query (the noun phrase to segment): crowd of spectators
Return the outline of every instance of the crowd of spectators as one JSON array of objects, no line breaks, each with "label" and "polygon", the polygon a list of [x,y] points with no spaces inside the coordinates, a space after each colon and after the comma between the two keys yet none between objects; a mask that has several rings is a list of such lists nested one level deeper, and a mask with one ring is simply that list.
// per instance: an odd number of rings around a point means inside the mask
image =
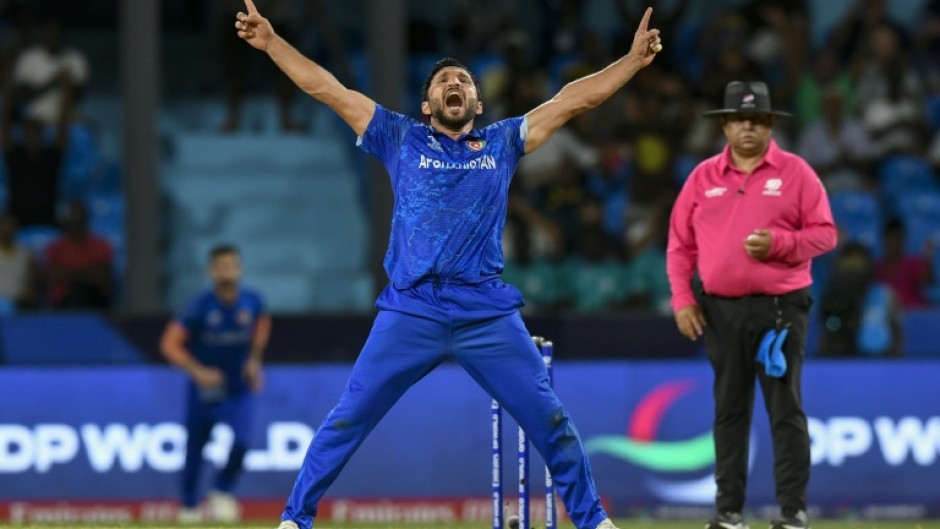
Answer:
[{"label": "crowd of spectators", "polygon": [[[872,264],[867,282],[885,287],[885,299],[898,311],[934,306],[940,301],[940,290],[934,280],[940,217],[940,60],[940,0],[923,0],[921,13],[907,24],[893,19],[884,0],[858,0],[817,39],[810,0],[748,1],[736,9],[692,14],[692,2],[655,2],[654,25],[662,30],[666,47],[656,61],[596,111],[581,115],[556,134],[544,148],[523,159],[514,181],[505,238],[506,280],[522,288],[530,313],[570,312],[669,311],[664,252],[668,216],[677,192],[694,164],[717,153],[723,143],[719,128],[700,113],[720,105],[724,87],[730,80],[763,80],[769,84],[774,106],[796,115],[775,125],[774,140],[810,161],[828,190],[844,243],[813,266],[819,310],[840,305],[840,292],[864,292],[845,288],[837,279],[846,253],[866,252]],[[540,31],[534,32],[513,12],[515,2],[459,1],[444,25],[409,17],[409,64],[422,64],[449,54],[469,64],[479,79],[485,122],[527,112],[571,80],[603,68],[627,50],[641,3],[622,0],[612,2],[621,21],[599,28],[587,22],[587,3],[574,0],[539,2]],[[75,149],[78,109],[89,74],[88,59],[79,51],[64,45],[61,28],[21,7],[9,10],[0,26],[0,73],[6,229],[49,228],[53,238],[68,238],[62,222],[88,195],[69,188],[66,166]],[[363,53],[364,39],[328,13],[300,18],[288,16],[290,2],[276,1],[270,12],[282,19],[281,27],[299,46],[315,41],[316,57],[350,85],[363,77],[350,57]],[[234,0],[224,0],[206,9],[204,30],[223,59],[220,97],[226,101],[225,131],[241,128],[240,106],[246,89],[246,51],[225,36]],[[23,259],[16,238],[0,240],[2,266],[19,266],[26,285],[0,294],[20,306],[53,306],[58,302],[47,249]],[[291,93],[275,81],[266,84],[280,102],[281,129],[292,133],[300,126],[290,115]],[[857,334],[865,315],[820,314],[830,327]],[[79,303],[108,304],[113,297],[107,289]],[[329,3],[310,1],[304,12],[319,11]],[[95,207],[85,199],[85,209],[95,219]]]},{"label": "crowd of spectators", "polygon": [[89,233],[88,198],[92,191],[83,185],[88,179],[90,148],[89,129],[76,109],[82,97],[90,75],[89,61],[82,51],[66,45],[62,27],[57,19],[35,11],[29,3],[8,2],[3,5],[0,27],[0,145],[2,149],[0,172],[0,284],[0,314],[26,308],[101,308],[110,306],[112,247],[107,240]]},{"label": "crowd of spectators", "polygon": [[[723,140],[717,125],[700,117],[703,110],[720,107],[724,87],[730,80],[762,80],[769,83],[774,107],[793,112],[796,117],[775,124],[774,139],[784,148],[801,154],[815,168],[831,197],[843,244],[815,265],[816,299],[837,297],[841,288],[836,271],[842,252],[866,252],[872,264],[870,282],[884,286],[886,295],[876,298],[896,305],[898,310],[928,307],[940,302],[933,279],[935,243],[940,234],[940,87],[940,1],[923,2],[923,12],[909,25],[893,20],[884,0],[860,0],[818,40],[811,37],[812,9],[802,0],[751,3],[698,20],[687,16],[688,2],[667,3],[654,11],[654,25],[662,29],[667,50],[597,111],[577,117],[538,152],[523,159],[515,178],[504,244],[507,264],[504,278],[522,288],[530,312],[574,311],[588,313],[634,310],[668,312],[669,291],[664,268],[665,228],[674,198],[694,164],[719,152]],[[423,37],[417,53],[454,52],[478,74],[487,121],[523,113],[550,97],[563,83],[603,68],[626,50],[632,35],[589,29],[581,1],[546,2],[544,38],[532,37],[495,9],[485,22],[462,16],[451,34],[473,33],[468,26],[490,28],[492,33],[473,40]],[[616,1],[625,29],[639,18],[639,2]],[[855,315],[839,325],[843,332],[857,333],[865,318]]]}]

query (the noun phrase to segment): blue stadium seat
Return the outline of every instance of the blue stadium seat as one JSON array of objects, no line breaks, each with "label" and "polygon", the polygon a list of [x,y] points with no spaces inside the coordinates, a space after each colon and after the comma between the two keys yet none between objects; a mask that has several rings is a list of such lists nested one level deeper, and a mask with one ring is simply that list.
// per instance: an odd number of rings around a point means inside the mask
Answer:
[{"label": "blue stadium seat", "polygon": [[375,297],[375,291],[371,275],[366,271],[353,271],[351,272],[341,272],[322,275],[314,275],[312,279],[313,298],[308,309],[322,312],[353,311],[369,311],[374,307]]},{"label": "blue stadium seat", "polygon": [[880,189],[889,207],[893,212],[900,213],[900,206],[897,201],[901,194],[914,191],[939,191],[940,187],[929,163],[926,159],[920,157],[907,155],[893,155],[882,161],[878,168],[878,176]]},{"label": "blue stadium seat", "polygon": [[0,149],[0,185],[5,191],[7,184],[7,165],[4,157],[4,153]]},{"label": "blue stadium seat", "polygon": [[930,241],[934,245],[940,245],[940,218],[926,217],[915,217],[905,222],[905,230],[906,234],[905,243],[905,253],[919,255],[923,253],[926,244]]},{"label": "blue stadium seat", "polygon": [[936,94],[928,97],[926,104],[926,112],[927,120],[932,131],[940,130],[940,94]]},{"label": "blue stadium seat", "polygon": [[625,266],[618,262],[604,262],[600,263],[582,262],[574,258],[567,263],[568,270],[567,275],[572,281],[575,309],[579,312],[588,313],[606,310],[623,303],[627,296],[627,271]]},{"label": "blue stadium seat", "polygon": [[122,173],[120,165],[114,161],[106,160],[101,160],[87,176],[86,191],[91,194],[96,194],[119,193],[121,189]]},{"label": "blue stadium seat", "polygon": [[524,265],[508,259],[500,278],[506,283],[517,287],[521,292],[526,302],[526,306],[532,308],[541,308],[553,306],[571,297],[567,289],[568,285],[563,281],[565,275],[563,266],[544,259],[536,259]]},{"label": "blue stadium seat", "polygon": [[0,296],[0,318],[7,316],[13,316],[16,312],[16,305],[15,301],[11,298],[4,296]]},{"label": "blue stadium seat", "polygon": [[881,208],[878,198],[873,194],[861,191],[850,190],[833,193],[830,197],[830,203],[833,215],[837,228],[850,240],[860,242],[869,248],[876,257],[881,255],[882,245],[883,217]]},{"label": "blue stadium seat", "polygon": [[679,185],[683,185],[692,171],[698,164],[701,161],[699,157],[688,155],[679,155],[674,159],[672,168],[673,182]]},{"label": "blue stadium seat", "polygon": [[940,306],[940,241],[935,241],[935,245],[933,250],[931,266],[932,265],[934,281],[927,289],[926,295],[931,304],[935,306]]},{"label": "blue stadium seat", "polygon": [[117,276],[121,276],[126,267],[126,256],[124,227],[125,215],[125,206],[123,198],[120,194],[112,193],[108,194],[91,194],[86,200],[90,214],[90,230],[95,234],[106,239],[112,245],[114,271]]},{"label": "blue stadium seat", "polygon": [[24,226],[17,231],[16,238],[17,243],[29,248],[39,260],[44,259],[46,247],[60,237],[61,232],[57,227],[51,226]]},{"label": "blue stadium seat", "polygon": [[505,65],[505,59],[501,54],[489,53],[481,54],[474,58],[469,65],[470,68],[473,73],[478,79],[482,80],[491,70],[500,68]]},{"label": "blue stadium seat", "polygon": [[354,79],[355,89],[364,93],[371,93],[372,89],[371,68],[369,55],[362,50],[357,50],[350,51],[346,59]]},{"label": "blue stadium seat", "polygon": [[940,191],[903,192],[896,200],[899,216],[905,225],[906,233],[906,243],[905,252],[910,253],[921,253],[925,242],[933,237],[935,243],[940,241]]},{"label": "blue stadium seat", "polygon": [[96,143],[95,133],[89,125],[77,122],[70,127],[67,151],[63,160],[62,177],[64,195],[70,197],[81,197],[87,192],[92,173],[102,162],[102,157]]},{"label": "blue stadium seat", "polygon": [[277,312],[295,312],[309,310],[314,294],[314,286],[308,273],[298,273],[256,274],[246,269],[245,284],[256,289],[263,295],[269,306],[269,310]]},{"label": "blue stadium seat", "polygon": [[123,196],[117,193],[93,193],[86,196],[86,202],[90,216],[90,226],[93,231],[123,231],[125,215],[125,205]]},{"label": "blue stadium seat", "polygon": [[549,76],[550,86],[552,94],[557,93],[564,85],[566,81],[564,78],[566,71],[580,60],[580,54],[570,53],[557,56],[551,59],[549,66]]},{"label": "blue stadium seat", "polygon": [[678,68],[685,74],[686,78],[696,80],[700,79],[705,66],[705,61],[702,53],[687,53],[686,50],[694,50],[698,48],[700,35],[702,31],[702,24],[697,21],[690,21],[690,17],[683,17],[684,21],[675,27],[675,34],[671,36],[672,44],[665,49],[673,57]]},{"label": "blue stadium seat", "polygon": [[430,72],[434,65],[441,57],[435,53],[426,53],[409,56],[407,60],[407,77],[406,81],[408,88],[406,96],[408,99],[408,107],[405,114],[414,114],[420,106],[423,96],[421,90],[426,77]]},{"label": "blue stadium seat", "polygon": [[899,194],[897,201],[902,216],[911,215],[927,215],[940,217],[940,190],[905,191]]}]

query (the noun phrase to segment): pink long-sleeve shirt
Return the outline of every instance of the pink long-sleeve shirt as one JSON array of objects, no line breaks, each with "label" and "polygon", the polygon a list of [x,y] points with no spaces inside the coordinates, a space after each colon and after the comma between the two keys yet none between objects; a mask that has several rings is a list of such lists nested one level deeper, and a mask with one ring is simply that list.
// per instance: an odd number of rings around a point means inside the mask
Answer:
[{"label": "pink long-sleeve shirt", "polygon": [[[772,139],[763,160],[749,175],[734,166],[729,148],[702,162],[693,170],[678,197],[671,214],[667,259],[667,271],[672,293],[671,304],[674,312],[695,303],[691,282],[696,266],[706,293],[726,297],[738,297],[758,294],[779,295],[809,286],[812,282],[810,271],[811,259],[836,247],[837,234],[827,196],[819,177],[800,156],[781,150]],[[763,262],[747,255],[743,240],[756,229],[768,229],[772,235],[769,256]]]}]

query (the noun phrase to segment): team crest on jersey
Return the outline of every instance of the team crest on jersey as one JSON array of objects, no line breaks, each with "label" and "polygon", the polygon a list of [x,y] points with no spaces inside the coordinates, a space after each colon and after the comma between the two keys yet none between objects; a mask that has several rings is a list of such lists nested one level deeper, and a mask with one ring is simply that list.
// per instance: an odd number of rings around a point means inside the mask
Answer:
[{"label": "team crest on jersey", "polygon": [[467,147],[476,152],[481,151],[485,147],[486,141],[471,140],[467,142]]},{"label": "team crest on jersey", "polygon": [[246,309],[241,309],[237,314],[236,318],[238,323],[242,326],[246,326],[250,325],[252,318],[252,314],[250,310]]}]

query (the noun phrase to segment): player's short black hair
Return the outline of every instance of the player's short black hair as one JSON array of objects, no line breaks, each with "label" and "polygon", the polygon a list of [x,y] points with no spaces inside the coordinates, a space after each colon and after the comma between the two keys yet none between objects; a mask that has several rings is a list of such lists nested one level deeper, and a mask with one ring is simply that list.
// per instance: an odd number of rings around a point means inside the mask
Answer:
[{"label": "player's short black hair", "polygon": [[427,101],[429,89],[434,76],[441,70],[447,67],[457,67],[467,71],[470,76],[474,86],[478,86],[477,80],[471,70],[457,59],[447,57],[436,62],[426,79],[423,85],[422,94],[422,101]]},{"label": "player's short black hair", "polygon": [[233,244],[225,243],[214,246],[210,251],[209,254],[209,261],[212,262],[217,258],[224,255],[241,255],[238,247]]}]

